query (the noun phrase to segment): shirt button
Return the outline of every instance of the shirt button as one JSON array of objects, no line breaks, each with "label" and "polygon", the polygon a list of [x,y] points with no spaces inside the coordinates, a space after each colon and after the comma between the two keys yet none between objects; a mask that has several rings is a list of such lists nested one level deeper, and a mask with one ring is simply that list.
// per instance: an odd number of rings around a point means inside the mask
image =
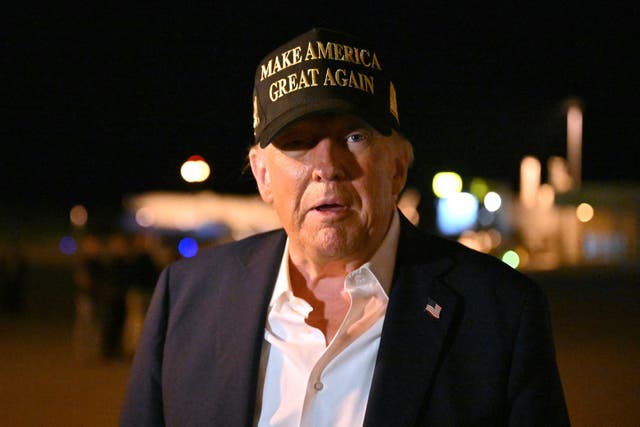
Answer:
[{"label": "shirt button", "polygon": [[322,390],[324,386],[322,382],[316,382],[314,385],[314,389],[317,391],[321,391]]}]

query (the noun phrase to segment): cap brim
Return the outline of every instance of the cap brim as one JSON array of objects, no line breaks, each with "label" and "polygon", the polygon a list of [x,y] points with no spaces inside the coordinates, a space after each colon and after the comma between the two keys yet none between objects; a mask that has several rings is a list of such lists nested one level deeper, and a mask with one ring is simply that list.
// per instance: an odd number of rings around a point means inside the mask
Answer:
[{"label": "cap brim", "polygon": [[308,104],[304,104],[288,111],[272,120],[269,124],[261,133],[259,143],[260,147],[264,148],[288,125],[307,116],[324,113],[341,113],[355,116],[365,121],[380,133],[387,136],[390,135],[392,127],[389,124],[387,119],[376,114],[344,100],[338,99],[327,99],[323,100],[314,100]]}]

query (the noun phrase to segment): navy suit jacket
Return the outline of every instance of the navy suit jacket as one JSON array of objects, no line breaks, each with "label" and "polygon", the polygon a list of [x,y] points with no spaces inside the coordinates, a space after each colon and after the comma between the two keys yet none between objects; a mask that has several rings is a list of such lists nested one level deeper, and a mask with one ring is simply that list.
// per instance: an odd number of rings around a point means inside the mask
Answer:
[{"label": "navy suit jacket", "polygon": [[[473,251],[457,243],[421,232],[402,217],[396,265],[364,422],[366,426],[563,426],[569,423],[556,363],[547,302],[540,288],[526,277],[493,257]],[[198,256],[172,264],[161,274],[145,322],[144,330],[134,360],[120,419],[120,426],[249,426],[253,425],[260,356],[268,307],[287,236],[281,229],[203,251]],[[431,300],[442,307],[439,318],[429,315],[424,309]]]}]

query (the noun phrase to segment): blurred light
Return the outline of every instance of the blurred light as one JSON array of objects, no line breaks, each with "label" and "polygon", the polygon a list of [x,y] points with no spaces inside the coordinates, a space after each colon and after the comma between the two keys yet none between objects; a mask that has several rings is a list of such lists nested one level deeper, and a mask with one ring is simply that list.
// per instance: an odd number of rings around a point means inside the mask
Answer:
[{"label": "blurred light", "polygon": [[204,158],[198,155],[193,155],[182,165],[181,170],[181,175],[184,180],[191,183],[196,182],[203,182],[209,177],[210,173],[210,167],[206,162]]},{"label": "blurred light", "polygon": [[568,101],[567,120],[567,146],[568,168],[574,188],[579,188],[581,183],[582,143],[582,136],[583,120],[582,109],[578,101],[573,99]]},{"label": "blurred light", "polygon": [[497,193],[492,191],[487,193],[486,194],[483,202],[486,209],[490,212],[495,212],[501,208],[502,202],[501,196]]},{"label": "blurred light", "polygon": [[629,250],[629,241],[628,237],[620,233],[599,233],[589,232],[584,234],[583,247],[583,251],[584,255],[587,260],[601,260],[610,261],[621,260],[626,258]]},{"label": "blurred light", "polygon": [[486,227],[491,225],[495,220],[497,215],[493,212],[489,212],[486,208],[487,207],[483,207],[479,209],[478,216],[478,222],[482,227]]},{"label": "blurred light", "polygon": [[70,213],[70,219],[71,223],[75,226],[81,227],[85,225],[88,219],[88,214],[87,210],[84,206],[80,205],[76,205],[71,208]]},{"label": "blurred light", "polygon": [[520,198],[521,202],[525,208],[532,208],[536,205],[537,199],[538,189],[540,185],[541,175],[541,165],[538,159],[532,156],[526,156],[521,160],[520,175]]},{"label": "blurred light", "polygon": [[432,187],[435,195],[440,198],[445,198],[461,192],[463,185],[462,179],[459,174],[452,172],[440,172],[433,176]]},{"label": "blurred light", "polygon": [[176,212],[176,214],[173,218],[173,226],[179,230],[184,231],[188,231],[196,229],[198,226],[197,214],[193,211],[186,211]]},{"label": "blurred light", "polygon": [[508,265],[515,269],[519,266],[520,262],[520,258],[516,251],[511,250],[507,250],[502,256],[501,260],[504,262]]},{"label": "blurred light", "polygon": [[547,162],[548,178],[550,183],[557,192],[562,193],[569,191],[572,186],[572,179],[569,173],[567,160],[558,156],[551,156]]},{"label": "blurred light", "polygon": [[458,234],[473,227],[478,216],[478,201],[471,193],[461,192],[446,198],[440,198],[437,203],[437,224],[439,229],[443,234],[452,235]]},{"label": "blurred light", "polygon": [[398,202],[398,207],[402,213],[406,216],[413,225],[418,225],[420,218],[418,210],[418,206],[420,201],[420,193],[414,188],[407,188],[402,194]]},{"label": "blurred light", "polygon": [[488,232],[482,231],[475,232],[472,230],[467,230],[462,233],[458,239],[458,242],[470,248],[484,253],[488,253],[491,249],[491,238]]},{"label": "blurred light", "polygon": [[489,233],[486,231],[480,231],[476,233],[477,235],[478,240],[481,244],[482,250],[482,252],[488,253],[491,249],[492,242]]},{"label": "blurred light", "polygon": [[576,211],[576,215],[579,221],[583,222],[584,223],[589,222],[594,216],[594,210],[592,206],[590,204],[586,203],[582,203],[577,207]]},{"label": "blurred light", "polygon": [[192,257],[196,255],[198,251],[198,244],[195,239],[188,237],[184,237],[186,238],[181,239],[178,245],[178,250],[181,255],[186,258]]},{"label": "blurred light", "polygon": [[226,224],[222,223],[204,223],[200,225],[194,230],[196,237],[203,240],[211,240],[223,238],[229,235],[230,231]]},{"label": "blurred light", "polygon": [[[272,205],[265,203],[258,194],[244,195],[220,194],[207,190],[183,192],[153,191],[126,198],[124,202],[130,222],[139,227],[134,221],[140,220],[143,224],[152,223],[152,227],[162,231],[182,231],[181,235],[201,239],[192,233],[212,223],[225,225],[228,229],[229,238],[237,239],[261,232],[281,227],[281,223]],[[140,216],[136,219],[136,215],[141,208]]]},{"label": "blurred light", "polygon": [[470,192],[479,200],[483,200],[488,192],[489,190],[489,185],[484,179],[480,178],[472,178],[470,185]]},{"label": "blurred light", "polygon": [[537,199],[537,207],[544,209],[549,209],[553,207],[555,200],[555,191],[553,187],[549,184],[544,183],[540,186],[538,190]]},{"label": "blurred light", "polygon": [[502,242],[502,237],[501,233],[497,230],[492,228],[487,231],[488,234],[491,240],[491,247],[493,248],[497,248]]},{"label": "blurred light", "polygon": [[66,236],[62,237],[59,243],[59,248],[62,253],[66,255],[72,255],[76,253],[77,249],[77,243],[73,237],[69,236]]},{"label": "blurred light", "polygon": [[462,233],[457,240],[457,241],[465,246],[478,251],[484,252],[481,242],[478,238],[477,234],[471,230],[467,230]]},{"label": "blurred light", "polygon": [[152,209],[146,207],[142,207],[136,211],[135,217],[136,223],[142,227],[152,227],[155,223],[155,215]]},{"label": "blurred light", "polygon": [[530,258],[529,251],[528,253],[527,249],[521,246],[518,246],[515,251],[519,258],[519,262],[518,267],[520,268],[524,268],[529,264]]}]

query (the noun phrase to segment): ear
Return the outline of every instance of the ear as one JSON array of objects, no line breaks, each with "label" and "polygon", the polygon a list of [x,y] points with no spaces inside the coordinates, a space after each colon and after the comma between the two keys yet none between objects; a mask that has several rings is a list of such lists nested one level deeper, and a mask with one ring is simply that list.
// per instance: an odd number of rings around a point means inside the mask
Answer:
[{"label": "ear", "polygon": [[393,195],[397,198],[401,191],[402,191],[406,184],[408,173],[408,169],[411,162],[412,152],[412,148],[408,142],[403,140],[395,141],[393,172],[392,185]]},{"label": "ear", "polygon": [[266,164],[266,150],[256,145],[250,149],[249,156],[250,166],[258,187],[259,192],[263,201],[270,204],[273,200],[271,187],[270,176]]}]

